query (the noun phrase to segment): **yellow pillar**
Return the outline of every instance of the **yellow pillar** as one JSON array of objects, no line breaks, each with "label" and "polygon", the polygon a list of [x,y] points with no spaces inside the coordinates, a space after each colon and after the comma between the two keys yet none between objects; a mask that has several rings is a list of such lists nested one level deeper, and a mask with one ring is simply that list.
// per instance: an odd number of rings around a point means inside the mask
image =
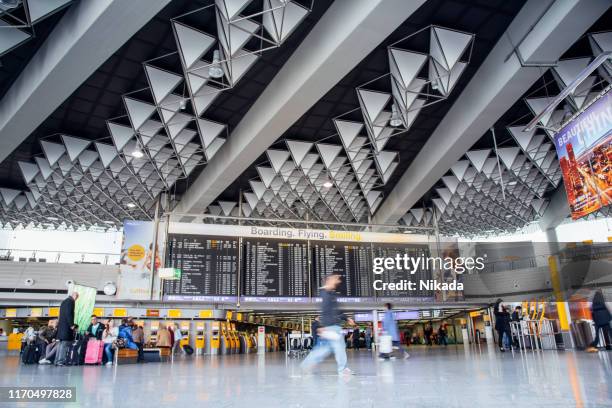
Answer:
[{"label": "yellow pillar", "polygon": [[556,300],[556,304],[560,325],[562,331],[570,331],[570,324],[571,320],[568,305],[564,297],[559,274],[559,263],[558,256],[549,256],[548,261],[550,272],[553,291]]}]

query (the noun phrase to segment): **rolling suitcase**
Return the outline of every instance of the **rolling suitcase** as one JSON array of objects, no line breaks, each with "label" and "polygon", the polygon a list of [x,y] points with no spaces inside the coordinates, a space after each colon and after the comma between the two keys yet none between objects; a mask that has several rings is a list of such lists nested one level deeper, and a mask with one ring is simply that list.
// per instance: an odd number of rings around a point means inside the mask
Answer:
[{"label": "rolling suitcase", "polygon": [[23,350],[22,355],[22,360],[23,364],[35,364],[39,362],[40,356],[39,347],[34,343],[26,344]]},{"label": "rolling suitcase", "polygon": [[379,350],[380,354],[387,356],[391,354],[393,350],[392,343],[392,337],[389,335],[381,335],[380,337],[380,341]]},{"label": "rolling suitcase", "polygon": [[576,348],[581,350],[586,348],[586,343],[583,335],[578,326],[578,322],[574,322],[570,324],[571,332],[574,342]]},{"label": "rolling suitcase", "polygon": [[84,340],[80,339],[74,341],[70,346],[68,352],[66,362],[67,365],[82,365],[84,362],[86,345]]},{"label": "rolling suitcase", "polygon": [[91,339],[87,343],[84,364],[101,364],[103,355],[104,343],[100,340]]}]

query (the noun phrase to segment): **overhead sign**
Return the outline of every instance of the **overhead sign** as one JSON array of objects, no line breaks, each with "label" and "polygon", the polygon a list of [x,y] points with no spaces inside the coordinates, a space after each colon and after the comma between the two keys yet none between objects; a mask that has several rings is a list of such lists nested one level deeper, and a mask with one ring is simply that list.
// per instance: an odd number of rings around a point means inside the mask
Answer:
[{"label": "overhead sign", "polygon": [[303,229],[295,228],[283,228],[259,226],[244,226],[228,225],[187,223],[171,222],[169,226],[169,234],[178,234],[209,235],[240,237],[269,238],[323,241],[373,242],[384,243],[401,243],[428,242],[429,238],[425,235],[368,232],[356,231],[334,230]]},{"label": "overhead sign", "polygon": [[31,308],[30,311],[30,317],[42,317],[43,313],[43,309],[41,308]]},{"label": "overhead sign", "polygon": [[574,220],[583,217],[612,203],[612,94],[608,92],[591,105],[587,109],[558,132],[554,138],[557,153],[572,217]]},{"label": "overhead sign", "polygon": [[213,318],[213,311],[211,310],[200,310],[199,313],[199,318],[208,319]]},{"label": "overhead sign", "polygon": [[169,280],[177,280],[181,278],[181,270],[177,268],[173,268],[169,267],[170,268],[159,268],[158,271],[158,275],[160,279]]}]

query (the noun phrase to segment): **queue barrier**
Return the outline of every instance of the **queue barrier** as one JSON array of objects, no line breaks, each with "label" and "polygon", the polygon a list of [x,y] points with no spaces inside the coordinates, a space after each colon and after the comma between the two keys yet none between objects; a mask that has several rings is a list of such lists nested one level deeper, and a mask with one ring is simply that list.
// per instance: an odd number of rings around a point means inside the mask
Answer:
[{"label": "queue barrier", "polygon": [[512,338],[517,341],[520,350],[525,350],[529,349],[533,351],[540,350],[555,350],[559,348],[557,340],[559,334],[555,329],[554,321],[549,319],[541,319],[539,320],[523,320],[510,323]]}]

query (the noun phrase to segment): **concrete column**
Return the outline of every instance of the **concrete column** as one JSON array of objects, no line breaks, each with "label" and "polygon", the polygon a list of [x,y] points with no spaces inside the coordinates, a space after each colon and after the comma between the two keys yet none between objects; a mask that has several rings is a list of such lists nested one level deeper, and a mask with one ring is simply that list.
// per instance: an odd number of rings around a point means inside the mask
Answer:
[{"label": "concrete column", "polygon": [[566,348],[573,348],[574,346],[573,340],[570,331],[571,317],[569,305],[565,297],[565,290],[562,278],[560,272],[560,264],[558,255],[549,256],[549,267],[553,292],[556,302],[557,313],[559,320],[560,328],[563,338],[564,343]]}]

